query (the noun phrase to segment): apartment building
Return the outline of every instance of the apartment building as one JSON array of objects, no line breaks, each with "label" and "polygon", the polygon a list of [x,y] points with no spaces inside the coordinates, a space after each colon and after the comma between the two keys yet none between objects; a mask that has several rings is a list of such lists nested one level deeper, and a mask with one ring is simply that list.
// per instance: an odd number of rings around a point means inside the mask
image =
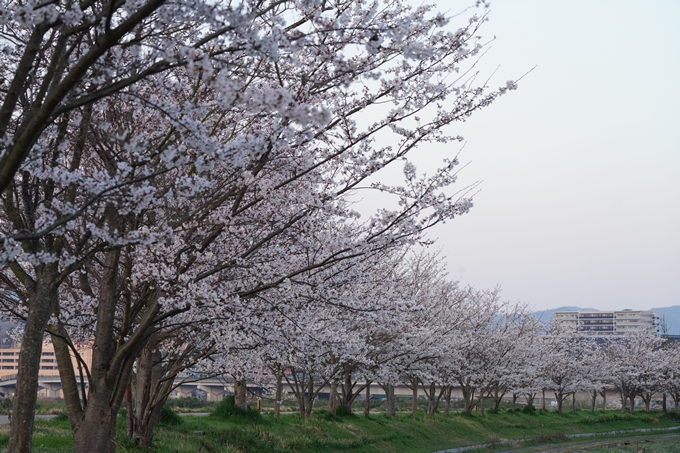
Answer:
[{"label": "apartment building", "polygon": [[658,331],[658,318],[655,312],[625,309],[620,311],[595,311],[583,312],[579,311],[565,312],[555,312],[554,317],[555,322],[572,327],[576,330],[583,332],[589,335],[605,336],[618,335],[622,335],[644,330],[649,330]]},{"label": "apartment building", "polygon": [[[4,379],[17,373],[20,349],[18,347],[0,348],[0,380]],[[47,343],[43,345],[41,357],[39,374],[42,376],[59,376],[58,367],[56,361],[54,350],[52,345]],[[77,345],[77,350],[87,365],[91,364],[92,352],[90,345]],[[73,357],[74,367],[77,367],[77,363]]]}]

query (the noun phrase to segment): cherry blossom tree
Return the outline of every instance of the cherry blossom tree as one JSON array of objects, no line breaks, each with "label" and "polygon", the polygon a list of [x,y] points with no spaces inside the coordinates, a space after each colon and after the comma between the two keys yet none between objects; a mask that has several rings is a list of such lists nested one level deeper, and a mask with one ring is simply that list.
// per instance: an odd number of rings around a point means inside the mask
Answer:
[{"label": "cherry blossom tree", "polygon": [[[115,417],[125,395],[128,379],[151,334],[169,329],[172,323],[200,323],[216,317],[231,318],[238,303],[299,278],[314,279],[316,270],[352,263],[367,254],[420,241],[428,228],[470,209],[466,192],[446,193],[456,176],[454,158],[430,175],[419,175],[411,162],[405,162],[403,185],[371,184],[371,189],[394,197],[397,209],[382,209],[363,222],[350,208],[354,194],[374,174],[429,141],[452,141],[444,128],[465,118],[516,85],[512,82],[496,90],[475,83],[475,75],[461,65],[479,52],[478,28],[484,18],[476,17],[455,32],[446,28],[447,19],[426,6],[413,9],[396,0],[380,7],[341,0],[334,2],[271,2],[168,4],[162,1],[117,5],[1,2],[0,36],[8,51],[2,53],[0,103],[0,170],[3,285],[16,295],[16,302],[5,309],[25,320],[17,397],[9,443],[11,451],[29,452],[43,332],[49,322],[62,377],[77,451],[112,451]],[[93,367],[84,373],[91,385],[83,407],[68,356],[75,338],[94,342]],[[375,138],[390,134],[395,138],[393,146],[376,146]],[[375,106],[392,104],[388,113]]]}]

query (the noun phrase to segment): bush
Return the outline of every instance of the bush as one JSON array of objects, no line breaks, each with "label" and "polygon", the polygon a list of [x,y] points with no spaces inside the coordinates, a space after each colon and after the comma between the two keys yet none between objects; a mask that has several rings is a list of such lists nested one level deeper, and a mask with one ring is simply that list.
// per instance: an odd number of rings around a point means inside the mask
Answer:
[{"label": "bush", "polygon": [[11,398],[0,398],[0,413],[4,414],[8,414],[11,411],[13,403]]},{"label": "bush", "polygon": [[531,405],[528,405],[521,409],[522,414],[523,413],[528,414],[534,414],[536,413],[536,409],[535,407]]},{"label": "bush", "polygon": [[631,421],[636,419],[635,416],[628,413],[614,413],[612,414],[604,414],[594,417],[586,417],[579,421],[579,423],[586,424],[607,423],[617,421]]},{"label": "bush", "polygon": [[261,419],[261,416],[257,410],[251,408],[245,409],[240,408],[235,405],[235,399],[233,395],[229,395],[214,407],[216,408],[211,413],[209,417],[223,420],[232,419],[240,419],[252,421],[257,421]]},{"label": "bush", "polygon": [[325,409],[314,410],[314,415],[318,418],[323,419],[321,420],[332,422],[336,422],[341,421],[341,418],[336,415],[333,414],[329,411]]},{"label": "bush", "polygon": [[343,406],[340,406],[336,408],[336,416],[339,417],[350,417],[356,415],[352,412],[351,408]]},{"label": "bush", "polygon": [[159,420],[159,424],[167,426],[176,426],[182,424],[183,422],[182,418],[174,411],[168,406],[163,406],[161,410],[160,418]]}]

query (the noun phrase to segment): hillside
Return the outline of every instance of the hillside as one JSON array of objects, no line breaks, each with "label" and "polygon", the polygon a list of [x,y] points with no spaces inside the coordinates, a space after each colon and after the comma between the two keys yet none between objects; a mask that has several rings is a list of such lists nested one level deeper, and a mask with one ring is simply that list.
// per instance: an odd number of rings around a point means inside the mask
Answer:
[{"label": "hillside", "polygon": [[664,316],[665,318],[666,325],[668,329],[668,334],[673,335],[680,335],[680,304],[675,306],[656,308],[652,308],[651,311],[655,311],[660,318],[660,321],[663,323]]}]

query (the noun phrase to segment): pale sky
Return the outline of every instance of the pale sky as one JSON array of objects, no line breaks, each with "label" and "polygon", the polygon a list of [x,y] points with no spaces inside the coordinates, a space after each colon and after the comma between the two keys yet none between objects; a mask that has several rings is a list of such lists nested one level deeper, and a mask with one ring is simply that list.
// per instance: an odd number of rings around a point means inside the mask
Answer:
[{"label": "pale sky", "polygon": [[[680,304],[680,178],[676,174],[680,169],[680,1],[492,0],[489,21],[483,28],[482,35],[496,38],[481,67],[489,73],[500,64],[491,86],[499,86],[537,66],[512,92],[456,129],[468,141],[460,160],[472,163],[462,173],[461,182],[484,181],[471,212],[431,232],[447,256],[451,275],[463,283],[485,288],[502,285],[504,299],[527,302],[537,310],[569,305],[602,309],[643,309]],[[453,0],[438,2],[441,10],[460,11],[465,5]]]}]

